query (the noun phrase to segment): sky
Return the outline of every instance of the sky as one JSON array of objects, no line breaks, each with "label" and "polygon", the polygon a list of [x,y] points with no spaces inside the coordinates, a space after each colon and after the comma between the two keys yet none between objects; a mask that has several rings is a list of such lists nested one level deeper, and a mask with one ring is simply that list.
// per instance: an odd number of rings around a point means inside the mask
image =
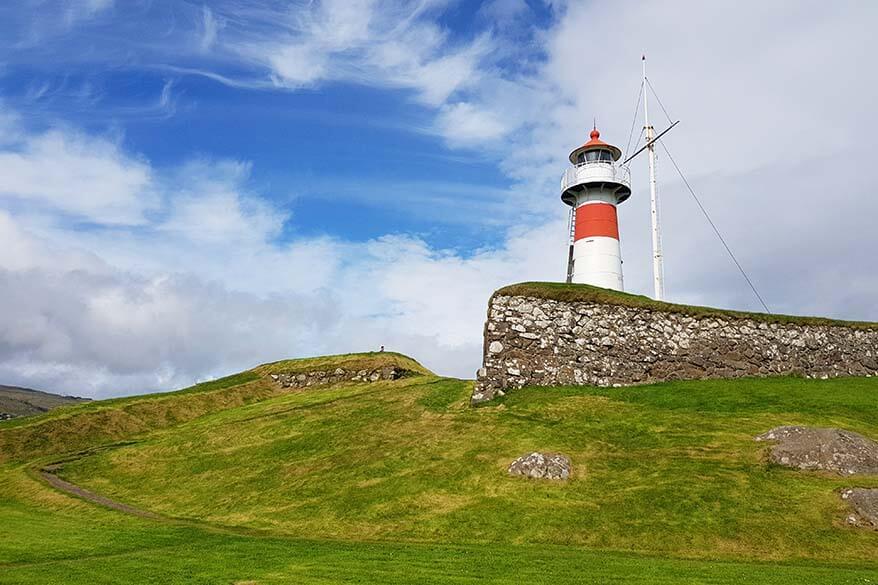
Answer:
[{"label": "sky", "polygon": [[[278,359],[377,349],[381,345],[411,355],[440,374],[471,378],[481,362],[481,336],[489,294],[503,285],[530,280],[563,281],[566,266],[567,208],[560,202],[559,181],[571,150],[585,141],[595,121],[604,139],[623,148],[636,143],[644,121],[636,108],[644,53],[652,86],[650,117],[658,130],[680,119],[657,152],[667,299],[676,302],[752,310],[761,308],[677,175],[663,147],[672,154],[772,312],[878,321],[878,205],[873,177],[878,89],[870,50],[878,3],[772,2],[491,0],[343,1],[24,0],[0,4],[0,382],[98,398],[174,389]],[[626,291],[651,295],[651,239],[646,159],[632,161],[632,197],[619,208]]]}]

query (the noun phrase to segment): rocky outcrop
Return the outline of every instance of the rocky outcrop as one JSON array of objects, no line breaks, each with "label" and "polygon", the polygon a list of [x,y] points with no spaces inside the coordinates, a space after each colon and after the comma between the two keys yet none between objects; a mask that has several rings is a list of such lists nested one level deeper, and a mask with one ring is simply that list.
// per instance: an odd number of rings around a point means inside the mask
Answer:
[{"label": "rocky outcrop", "polygon": [[842,491],[840,495],[851,507],[851,512],[847,517],[847,523],[854,526],[873,528],[878,530],[878,489],[862,488],[850,488]]},{"label": "rocky outcrop", "polygon": [[521,476],[538,479],[564,480],[568,479],[571,469],[569,457],[559,454],[548,454],[533,452],[517,459],[511,463],[508,469],[509,474],[515,476]]},{"label": "rocky outcrop", "polygon": [[870,474],[878,474],[878,443],[857,433],[834,428],[821,428],[798,426],[781,426],[756,437],[757,441],[775,441],[769,452],[769,458],[772,463],[802,470],[835,472],[841,475]]},{"label": "rocky outcrop", "polygon": [[878,328],[786,321],[772,322],[729,313],[688,314],[682,307],[670,310],[587,301],[562,301],[518,295],[495,294],[490,301],[484,336],[483,366],[478,372],[471,402],[478,404],[501,395],[507,390],[526,386],[585,385],[614,386],[684,379],[731,378],[750,376],[797,375],[818,378],[878,375]]},{"label": "rocky outcrop", "polygon": [[369,370],[349,370],[342,368],[337,368],[329,370],[319,370],[307,372],[281,373],[270,374],[271,378],[283,388],[302,388],[320,385],[338,384],[344,382],[377,382],[383,380],[395,380],[408,375],[408,371],[398,367],[387,366],[381,368]]}]

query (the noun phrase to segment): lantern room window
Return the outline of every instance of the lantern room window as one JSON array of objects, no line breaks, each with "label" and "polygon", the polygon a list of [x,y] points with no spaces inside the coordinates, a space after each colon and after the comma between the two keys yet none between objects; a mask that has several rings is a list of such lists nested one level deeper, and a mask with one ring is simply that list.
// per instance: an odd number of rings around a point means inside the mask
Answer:
[{"label": "lantern room window", "polygon": [[609,150],[599,149],[595,149],[582,153],[580,153],[577,158],[577,162],[581,164],[588,162],[613,162],[613,158],[612,154]]}]

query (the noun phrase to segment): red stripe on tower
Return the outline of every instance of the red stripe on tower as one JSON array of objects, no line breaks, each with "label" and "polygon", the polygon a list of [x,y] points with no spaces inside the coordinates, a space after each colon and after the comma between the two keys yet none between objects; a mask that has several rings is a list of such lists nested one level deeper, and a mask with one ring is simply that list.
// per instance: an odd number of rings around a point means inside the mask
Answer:
[{"label": "red stripe on tower", "polygon": [[616,206],[608,203],[589,203],[576,208],[575,240],[597,236],[610,237],[619,240],[619,233]]}]

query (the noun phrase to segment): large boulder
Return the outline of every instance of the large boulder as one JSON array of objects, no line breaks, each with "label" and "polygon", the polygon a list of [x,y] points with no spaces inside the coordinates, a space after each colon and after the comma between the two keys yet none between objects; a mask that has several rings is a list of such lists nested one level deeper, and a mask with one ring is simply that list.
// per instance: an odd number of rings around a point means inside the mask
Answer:
[{"label": "large boulder", "polygon": [[773,429],[754,438],[758,441],[776,441],[769,453],[770,461],[777,464],[803,470],[836,472],[841,475],[868,474],[878,474],[878,443],[857,433],[834,428],[823,428],[799,426],[781,426]]},{"label": "large boulder", "polygon": [[540,479],[565,480],[569,477],[571,468],[569,458],[560,454],[534,452],[522,456],[511,463],[508,469],[509,474],[515,476],[521,476]]},{"label": "large boulder", "polygon": [[841,498],[849,503],[852,511],[847,518],[848,523],[855,526],[868,527],[878,529],[878,489],[860,488],[845,489],[841,493]]}]

